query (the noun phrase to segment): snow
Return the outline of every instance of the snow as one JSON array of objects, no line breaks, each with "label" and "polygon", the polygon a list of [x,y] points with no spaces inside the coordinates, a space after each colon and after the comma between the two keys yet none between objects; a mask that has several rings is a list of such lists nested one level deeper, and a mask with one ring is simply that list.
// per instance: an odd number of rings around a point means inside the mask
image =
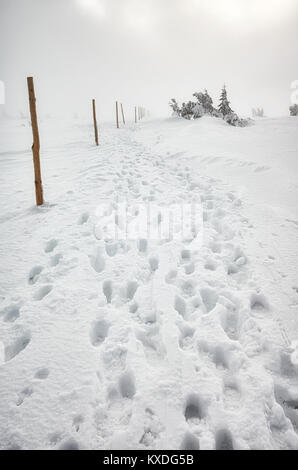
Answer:
[{"label": "snow", "polygon": [[[41,161],[46,204],[40,208],[34,207],[33,176],[30,129],[26,121],[0,122],[1,236],[0,305],[0,449],[298,449],[298,355],[297,214],[298,118],[257,119],[255,125],[247,128],[234,128],[219,120],[205,117],[196,121],[176,119],[144,122],[116,130],[112,124],[101,125],[99,148],[92,144],[92,126],[47,121],[41,123]],[[185,220],[190,206],[195,208],[198,218],[194,230],[182,231],[177,215],[182,206]],[[144,229],[143,208],[149,207],[156,216],[149,237]],[[168,237],[165,210],[172,207],[174,237]]]}]

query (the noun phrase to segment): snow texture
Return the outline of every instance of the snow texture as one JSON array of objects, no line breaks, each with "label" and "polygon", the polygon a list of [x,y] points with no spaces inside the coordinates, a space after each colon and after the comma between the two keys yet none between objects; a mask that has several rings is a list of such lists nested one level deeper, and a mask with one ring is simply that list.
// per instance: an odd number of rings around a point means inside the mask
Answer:
[{"label": "snow texture", "polygon": [[[0,156],[1,199],[0,340],[0,449],[298,449],[298,326],[297,241],[298,219],[296,209],[298,188],[296,182],[298,154],[297,118],[276,120],[262,119],[250,128],[232,128],[222,120],[203,118],[197,122],[174,119],[149,122],[116,130],[108,125],[101,127],[99,148],[92,145],[92,128],[77,125],[60,133],[58,142],[50,122],[41,123],[43,183],[47,203],[38,209],[34,205],[32,159],[30,149],[30,129],[27,123],[1,123],[2,150]],[[117,211],[118,203],[127,200],[130,223],[137,218],[139,204],[153,203],[160,207],[199,201],[202,207],[203,231],[190,238],[158,239],[143,236],[133,239],[122,237],[124,223]],[[106,236],[107,223],[113,218],[120,235],[116,240]],[[98,208],[104,204],[106,212],[98,217]]]}]

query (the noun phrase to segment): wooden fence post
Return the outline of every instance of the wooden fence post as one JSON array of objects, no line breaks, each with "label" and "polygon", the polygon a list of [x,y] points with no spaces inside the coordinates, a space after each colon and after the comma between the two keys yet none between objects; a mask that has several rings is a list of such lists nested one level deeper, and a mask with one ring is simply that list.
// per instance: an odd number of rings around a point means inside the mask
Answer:
[{"label": "wooden fence post", "polygon": [[119,128],[119,120],[118,105],[118,101],[116,101],[116,123],[118,130]]},{"label": "wooden fence post", "polygon": [[37,115],[36,108],[36,100],[34,88],[34,84],[33,77],[27,77],[27,81],[29,98],[30,111],[32,127],[33,138],[33,142],[32,149],[34,166],[35,182],[36,203],[38,207],[43,204],[43,192],[41,175],[40,160],[40,145],[38,125]]},{"label": "wooden fence post", "polygon": [[125,121],[124,113],[123,108],[122,102],[121,104],[121,109],[123,122],[124,126],[126,124]]},{"label": "wooden fence post", "polygon": [[92,100],[93,112],[94,129],[95,135],[95,142],[97,146],[99,145],[98,138],[98,131],[96,115],[96,108],[95,99]]},{"label": "wooden fence post", "polygon": [[137,108],[135,105],[135,123],[137,123]]}]

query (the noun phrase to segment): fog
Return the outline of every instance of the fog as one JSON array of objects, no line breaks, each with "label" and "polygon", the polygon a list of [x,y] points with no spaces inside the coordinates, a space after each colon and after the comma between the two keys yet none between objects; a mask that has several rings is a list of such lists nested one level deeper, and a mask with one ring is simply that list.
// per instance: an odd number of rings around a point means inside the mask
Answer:
[{"label": "fog", "polygon": [[75,113],[84,118],[89,115],[92,98],[96,98],[100,119],[108,120],[113,118],[115,100],[122,102],[128,119],[133,119],[133,105],[142,105],[150,110],[152,116],[169,116],[168,100],[174,96],[179,102],[191,98],[192,93],[207,88],[216,105],[222,85],[226,84],[232,106],[239,114],[250,115],[252,107],[262,106],[268,116],[287,115],[291,93],[291,82],[298,78],[297,48],[298,40],[298,0],[0,0],[0,79],[4,82],[6,90],[6,104],[0,106],[0,110],[11,116],[28,113],[26,76],[34,76],[39,112],[43,117],[47,115],[71,117]]}]

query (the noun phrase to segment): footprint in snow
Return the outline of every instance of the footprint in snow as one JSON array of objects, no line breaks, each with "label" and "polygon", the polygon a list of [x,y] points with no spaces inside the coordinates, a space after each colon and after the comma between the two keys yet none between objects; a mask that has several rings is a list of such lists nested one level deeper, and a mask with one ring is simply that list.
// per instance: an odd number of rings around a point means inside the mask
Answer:
[{"label": "footprint in snow", "polygon": [[96,347],[103,343],[108,334],[109,328],[110,325],[104,320],[98,320],[94,322],[93,323],[91,327],[90,336],[90,338],[91,344]]},{"label": "footprint in snow", "polygon": [[40,274],[43,270],[44,268],[41,266],[36,266],[31,269],[31,270],[28,277],[28,284],[33,285],[36,283]]},{"label": "footprint in snow", "polygon": [[118,250],[118,243],[117,241],[115,242],[106,242],[105,245],[105,249],[106,253],[109,257],[113,257],[117,254]]},{"label": "footprint in snow", "polygon": [[4,361],[7,362],[13,359],[14,358],[24,350],[29,344],[31,340],[31,333],[28,329],[27,331],[24,331],[15,338],[13,342],[4,348]]},{"label": "footprint in snow", "polygon": [[37,370],[34,377],[37,379],[41,380],[45,380],[49,376],[50,372],[48,368],[41,368]]},{"label": "footprint in snow", "polygon": [[189,432],[188,431],[185,435],[181,444],[180,450],[190,450],[188,451],[200,450],[200,443],[198,438]]},{"label": "footprint in snow", "polygon": [[110,304],[112,300],[113,290],[113,286],[112,281],[108,280],[105,280],[103,284],[103,292],[106,298],[108,304]]},{"label": "footprint in snow", "polygon": [[188,263],[190,264],[185,265],[184,270],[186,275],[190,275],[194,273],[195,271],[195,264],[192,262]]},{"label": "footprint in snow", "polygon": [[60,262],[63,257],[63,255],[59,253],[55,255],[51,257],[51,258],[49,263],[51,267],[56,267]]},{"label": "footprint in snow", "polygon": [[196,285],[194,281],[190,280],[186,281],[184,281],[181,286],[181,291],[183,296],[184,295],[186,297],[190,297],[194,296],[195,292]]},{"label": "footprint in snow", "polygon": [[75,416],[74,416],[72,424],[76,432],[79,432],[81,424],[84,422],[84,416],[80,414],[79,414]]},{"label": "footprint in snow", "polygon": [[223,345],[218,345],[208,344],[205,340],[201,339],[203,340],[198,341],[197,345],[199,353],[207,354],[207,355],[218,369],[224,369],[228,370],[230,365],[230,351]]},{"label": "footprint in snow", "polygon": [[218,267],[217,263],[213,260],[212,259],[208,259],[205,264],[204,268],[207,270],[212,271],[216,271],[217,267]]},{"label": "footprint in snow", "polygon": [[83,212],[79,218],[78,223],[78,225],[82,225],[86,223],[87,223],[87,222],[89,218],[89,214],[88,212],[84,212],[84,214]]},{"label": "footprint in snow", "polygon": [[213,253],[217,254],[221,253],[222,249],[222,248],[221,244],[215,241],[214,241],[210,243],[209,247]]},{"label": "footprint in snow", "polygon": [[192,394],[190,395],[189,395],[186,401],[185,409],[184,410],[184,414],[186,421],[195,420],[199,420],[203,419],[206,415],[206,409],[202,402],[200,398],[197,394]]},{"label": "footprint in snow", "polygon": [[11,323],[17,320],[18,317],[19,319],[20,313],[20,307],[17,305],[10,305],[2,310],[1,312],[0,310],[0,316],[3,316],[3,321],[6,322]]},{"label": "footprint in snow", "polygon": [[146,253],[147,251],[148,243],[147,239],[140,239],[138,242],[138,248],[140,253]]},{"label": "footprint in snow", "polygon": [[55,239],[51,239],[53,240],[48,241],[45,246],[44,250],[46,253],[50,253],[54,251],[53,250],[57,247],[58,243],[59,242]]},{"label": "footprint in snow", "polygon": [[137,312],[139,307],[137,303],[138,302],[134,302],[130,304],[129,308],[129,312],[134,314],[135,313]]},{"label": "footprint in snow", "polygon": [[151,271],[151,272],[155,272],[158,269],[159,265],[159,261],[158,257],[150,257],[149,262],[150,267]]},{"label": "footprint in snow", "polygon": [[250,307],[251,311],[255,314],[260,314],[260,313],[268,311],[270,308],[269,304],[266,298],[263,294],[259,293],[254,293],[251,295],[250,302]]},{"label": "footprint in snow", "polygon": [[60,445],[58,449],[61,450],[68,451],[79,450],[79,445],[77,441],[75,439],[71,438],[70,439],[63,441]]},{"label": "footprint in snow", "polygon": [[42,287],[35,293],[34,298],[36,301],[40,301],[42,300],[52,291],[53,287],[52,285],[46,285]]},{"label": "footprint in snow", "polygon": [[215,307],[217,303],[218,299],[218,295],[215,290],[213,290],[209,288],[204,288],[200,290],[200,294],[207,313],[211,312]]},{"label": "footprint in snow", "polygon": [[132,373],[128,371],[127,371],[123,374],[122,374],[119,380],[119,390],[122,397],[125,398],[132,399],[134,396],[136,392],[136,388],[135,379]]},{"label": "footprint in snow", "polygon": [[188,323],[184,322],[182,324],[178,325],[180,332],[179,341],[179,345],[181,349],[187,349],[191,346],[194,333],[195,333],[195,328],[192,328]]},{"label": "footprint in snow", "polygon": [[234,450],[233,439],[232,435],[229,430],[225,429],[221,429],[216,432],[215,440],[216,442],[215,446],[217,451],[218,450]]},{"label": "footprint in snow", "polygon": [[226,308],[225,312],[221,315],[221,323],[222,327],[227,335],[231,340],[237,340],[239,335],[239,314],[235,306],[230,309]]},{"label": "footprint in snow", "polygon": [[137,282],[135,281],[128,281],[126,287],[126,297],[128,301],[134,300],[133,299],[134,297],[138,288],[139,287]]},{"label": "footprint in snow", "polygon": [[33,387],[29,386],[27,387],[21,391],[18,397],[16,404],[17,406],[21,406],[25,400],[25,399],[31,397],[34,391]]},{"label": "footprint in snow", "polygon": [[296,433],[298,432],[298,394],[297,389],[293,394],[293,391],[287,390],[287,388],[276,383],[274,387],[274,392],[276,400],[282,407],[286,416],[291,422]]},{"label": "footprint in snow", "polygon": [[145,413],[144,426],[144,430],[141,437],[139,441],[140,444],[147,448],[153,448],[160,435],[163,430],[163,427],[160,422],[158,418],[155,414],[150,408],[146,408]]},{"label": "footprint in snow", "polygon": [[185,300],[181,297],[177,295],[176,294],[175,300],[174,307],[177,312],[184,318],[186,315],[186,304]]},{"label": "footprint in snow", "polygon": [[105,268],[105,260],[103,256],[100,248],[97,248],[94,253],[93,255],[89,256],[90,262],[90,263],[93,268],[97,273],[101,273]]},{"label": "footprint in snow", "polygon": [[168,284],[172,284],[175,280],[177,278],[177,274],[178,274],[177,270],[172,270],[170,271],[169,271],[165,277],[165,280]]}]

